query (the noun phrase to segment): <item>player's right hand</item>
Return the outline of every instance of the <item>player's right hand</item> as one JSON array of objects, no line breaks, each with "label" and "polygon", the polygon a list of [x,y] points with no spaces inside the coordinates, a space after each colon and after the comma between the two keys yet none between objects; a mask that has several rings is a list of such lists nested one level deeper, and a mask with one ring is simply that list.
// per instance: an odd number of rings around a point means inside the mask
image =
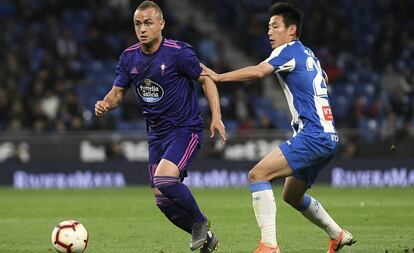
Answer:
[{"label": "player's right hand", "polygon": [[99,117],[104,115],[108,112],[109,108],[109,103],[105,101],[101,100],[99,101],[97,101],[95,105],[95,115]]},{"label": "player's right hand", "polygon": [[201,77],[202,76],[209,76],[214,82],[218,82],[220,81],[219,78],[218,74],[203,64],[201,62],[200,65],[202,69]]},{"label": "player's right hand", "polygon": [[217,119],[213,119],[210,126],[210,131],[211,133],[210,138],[212,138],[215,136],[215,132],[216,130],[219,132],[221,139],[222,144],[225,144],[226,140],[227,140],[225,127],[222,121],[223,120]]}]

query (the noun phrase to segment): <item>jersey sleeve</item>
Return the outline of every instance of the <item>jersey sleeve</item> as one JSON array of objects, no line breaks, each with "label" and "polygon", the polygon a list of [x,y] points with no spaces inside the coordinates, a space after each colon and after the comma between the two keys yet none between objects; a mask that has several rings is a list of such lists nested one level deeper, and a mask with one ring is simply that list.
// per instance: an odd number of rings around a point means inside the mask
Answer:
[{"label": "jersey sleeve", "polygon": [[294,70],[296,63],[295,59],[291,53],[288,47],[284,46],[278,48],[276,48],[272,51],[271,55],[265,60],[262,62],[266,62],[270,64],[274,67],[276,73],[277,72],[290,72]]},{"label": "jersey sleeve", "polygon": [[196,55],[191,46],[187,45],[182,48],[181,49],[178,56],[178,64],[180,72],[192,79],[194,80],[198,80],[201,74],[202,70],[200,66],[200,63]]},{"label": "jersey sleeve", "polygon": [[125,63],[125,56],[126,55],[122,54],[119,59],[119,60],[118,64],[116,68],[116,72],[113,84],[113,86],[121,87],[125,88],[129,88],[130,86],[130,80],[127,69]]}]

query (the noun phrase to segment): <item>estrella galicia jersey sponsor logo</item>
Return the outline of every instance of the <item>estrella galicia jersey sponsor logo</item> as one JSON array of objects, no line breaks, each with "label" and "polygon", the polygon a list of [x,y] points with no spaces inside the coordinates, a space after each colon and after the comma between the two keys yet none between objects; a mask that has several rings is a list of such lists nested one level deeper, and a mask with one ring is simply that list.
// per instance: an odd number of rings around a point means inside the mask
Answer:
[{"label": "estrella galicia jersey sponsor logo", "polygon": [[144,101],[148,103],[154,103],[160,101],[164,94],[164,91],[162,87],[158,84],[149,79],[145,79],[142,83],[139,84],[136,88],[137,93],[141,96]]}]

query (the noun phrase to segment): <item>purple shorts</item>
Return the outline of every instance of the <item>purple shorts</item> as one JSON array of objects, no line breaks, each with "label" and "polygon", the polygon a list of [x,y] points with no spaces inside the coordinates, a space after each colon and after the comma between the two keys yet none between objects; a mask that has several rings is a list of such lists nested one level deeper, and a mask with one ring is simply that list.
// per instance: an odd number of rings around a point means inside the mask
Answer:
[{"label": "purple shorts", "polygon": [[149,172],[151,184],[151,187],[154,187],[153,182],[153,178],[157,167],[162,158],[168,160],[173,163],[177,166],[180,172],[180,179],[182,182],[187,175],[186,168],[190,163],[196,156],[202,146],[203,140],[203,131],[199,132],[183,132],[175,134],[172,134],[167,137],[161,138],[149,138]]}]

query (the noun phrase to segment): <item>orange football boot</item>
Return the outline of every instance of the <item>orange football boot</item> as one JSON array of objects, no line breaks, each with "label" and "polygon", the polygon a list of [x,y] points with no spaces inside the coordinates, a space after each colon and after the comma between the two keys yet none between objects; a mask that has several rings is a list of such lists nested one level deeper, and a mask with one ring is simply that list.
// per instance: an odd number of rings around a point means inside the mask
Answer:
[{"label": "orange football boot", "polygon": [[356,240],[354,240],[353,235],[349,232],[345,230],[342,230],[339,236],[334,240],[330,240],[329,245],[329,247],[327,253],[337,253],[344,245],[350,246],[356,242]]},{"label": "orange football boot", "polygon": [[253,253],[280,253],[280,250],[278,246],[274,247],[275,248],[271,247],[270,247],[263,243],[260,243],[259,245]]}]

